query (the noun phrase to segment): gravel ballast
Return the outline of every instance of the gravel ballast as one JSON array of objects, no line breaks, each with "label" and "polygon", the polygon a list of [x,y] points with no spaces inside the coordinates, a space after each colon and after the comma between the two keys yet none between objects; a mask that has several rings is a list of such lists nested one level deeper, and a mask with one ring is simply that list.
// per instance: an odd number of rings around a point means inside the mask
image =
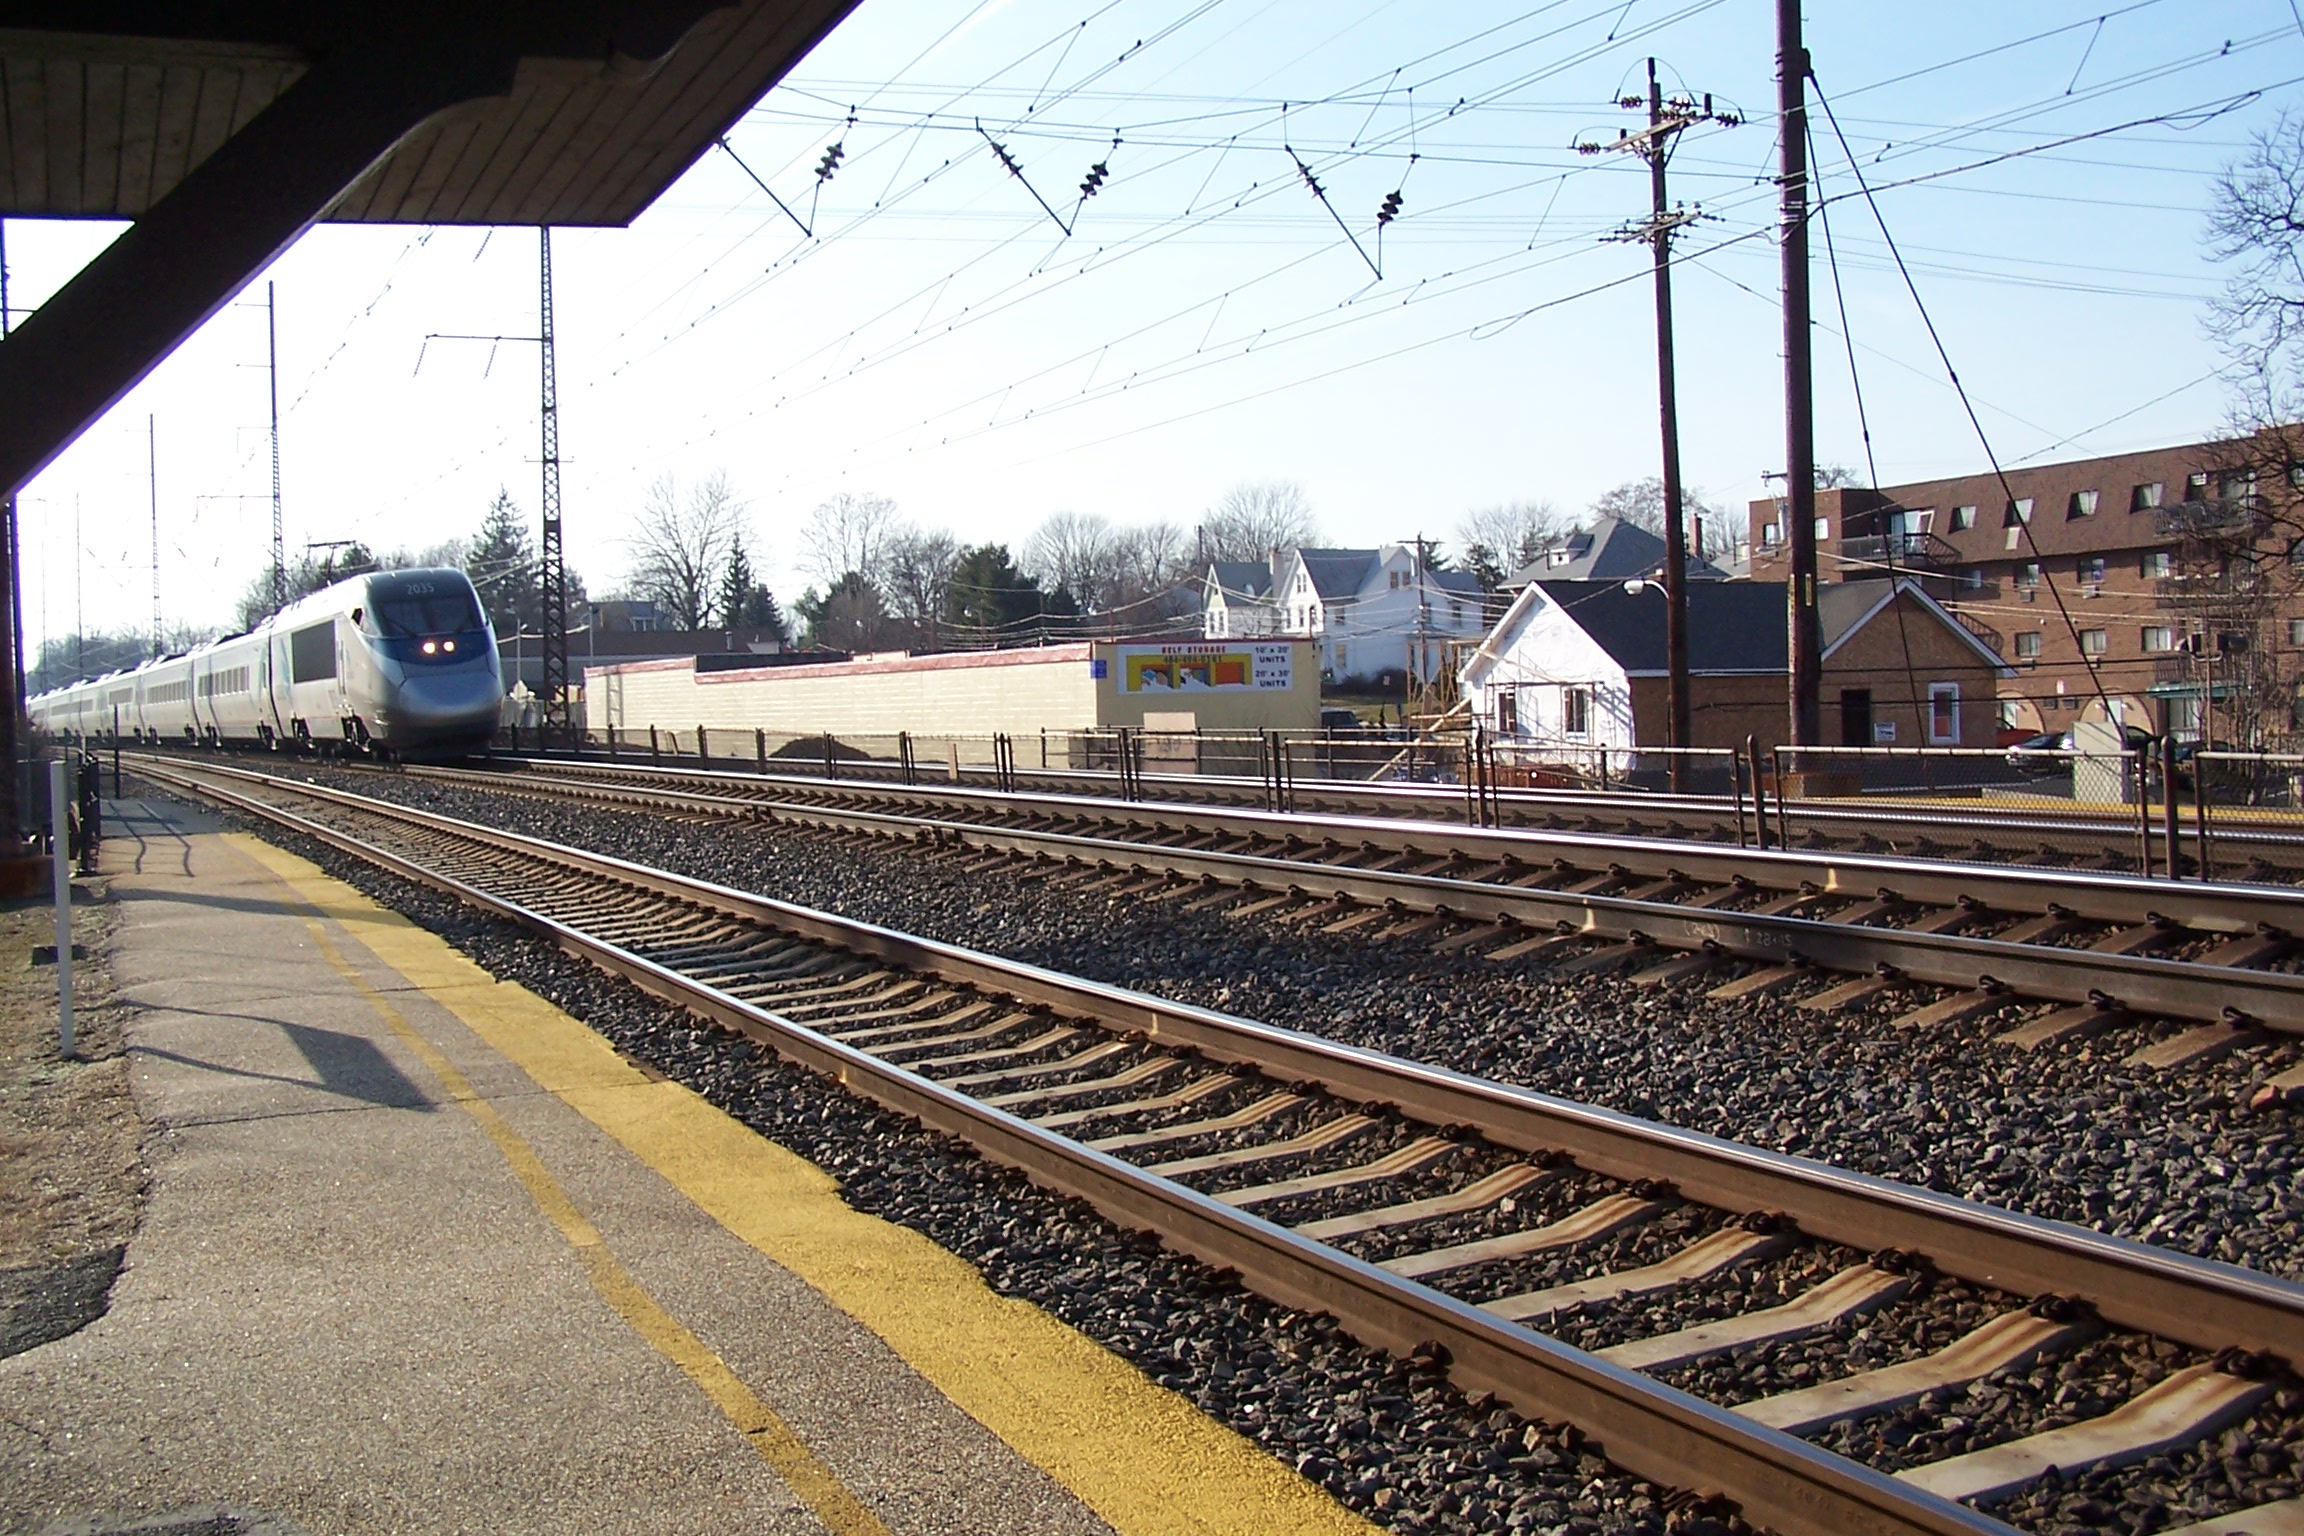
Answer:
[{"label": "gravel ballast", "polygon": [[1886,997],[1867,1009],[1819,1018],[1775,997],[1714,1004],[1701,988],[1646,990],[1609,976],[1559,973],[1532,959],[1502,965],[1459,952],[1182,909],[1184,902],[1065,893],[1001,868],[970,874],[954,860],[902,843],[865,843],[807,830],[678,820],[449,785],[433,779],[313,769],[314,779],[1022,960],[1786,1152],[2297,1279],[2304,1279],[2304,1169],[2293,1146],[2293,1111],[2247,1114],[2238,1108],[2253,1084],[2304,1057],[2304,1045],[2284,1040],[2169,1073],[2125,1065],[2125,1056],[2167,1026],[2131,1025],[2025,1052],[1991,1043],[2005,1018],[1916,1031],[1880,1027],[1911,1002]]}]

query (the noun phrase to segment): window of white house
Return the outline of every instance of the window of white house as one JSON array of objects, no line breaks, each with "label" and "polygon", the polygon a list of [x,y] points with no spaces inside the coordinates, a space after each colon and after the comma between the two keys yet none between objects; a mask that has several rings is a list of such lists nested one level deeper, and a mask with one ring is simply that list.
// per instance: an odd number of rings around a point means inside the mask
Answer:
[{"label": "window of white house", "polygon": [[2106,558],[2101,556],[2082,556],[2075,562],[2076,577],[2084,585],[2101,586],[2106,575]]},{"label": "window of white house", "polygon": [[1388,573],[1388,589],[1397,590],[1401,584],[1401,573],[1394,571]]},{"label": "window of white house", "polygon": [[2164,486],[2160,481],[2132,486],[2130,508],[2131,512],[2139,512],[2158,508],[2162,505]]},{"label": "window of white house", "polygon": [[1450,604],[1450,619],[1452,624],[1461,626],[1464,617],[1463,606],[1460,601],[1452,600]]},{"label": "window of white house", "polygon": [[2014,634],[2014,653],[2018,659],[2037,659],[2042,653],[2043,634],[2039,631],[2019,631]]},{"label": "window of white house", "polygon": [[1497,728],[1501,735],[1516,735],[1518,731],[1516,691],[1509,689],[1500,689],[1497,694],[1496,707]]},{"label": "window of white house", "polygon": [[1957,683],[1937,682],[1929,684],[1929,740],[1934,745],[1957,745],[1960,739],[1959,690]]},{"label": "window of white house", "polygon": [[2068,500],[2067,519],[2090,518],[2096,514],[2100,495],[2096,489],[2074,491]]},{"label": "window of white house", "polygon": [[2142,626],[2140,633],[2141,649],[2147,653],[2166,652],[2173,650],[2173,630],[2169,625]]},{"label": "window of white house", "polygon": [[1974,527],[1978,508],[1974,505],[1960,505],[1952,508],[1950,525],[1953,531],[1963,531]]},{"label": "window of white house", "polygon": [[1587,736],[1590,730],[1590,690],[1582,687],[1568,687],[1563,690],[1562,707],[1563,733],[1568,736],[1580,737]]},{"label": "window of white house", "polygon": [[2025,562],[2018,567],[2015,584],[2021,589],[2030,589],[2041,585],[2042,571],[2039,562]]},{"label": "window of white house", "polygon": [[2140,557],[2140,574],[2147,579],[2165,579],[2173,575],[2172,556],[2170,550],[2145,551]]},{"label": "window of white house", "polygon": [[1343,644],[1336,644],[1332,649],[1334,671],[1341,676],[1345,671],[1347,663],[1347,646]]},{"label": "window of white house", "polygon": [[2108,649],[2108,631],[2101,628],[2092,628],[2079,630],[2080,649],[2085,657],[2100,657],[2106,654]]}]

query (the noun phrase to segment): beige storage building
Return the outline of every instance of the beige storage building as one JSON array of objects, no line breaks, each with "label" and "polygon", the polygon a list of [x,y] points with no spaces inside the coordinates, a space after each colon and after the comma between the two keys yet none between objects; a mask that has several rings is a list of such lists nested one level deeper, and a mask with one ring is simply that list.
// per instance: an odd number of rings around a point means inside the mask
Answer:
[{"label": "beige storage building", "polygon": [[1125,726],[1170,732],[1316,728],[1321,679],[1309,640],[1092,641],[1023,649],[929,655],[869,655],[838,663],[699,669],[691,656],[585,669],[586,716],[594,734],[614,727],[626,740],[657,730],[692,737],[696,728],[763,731],[770,737],[988,737],[996,733],[1017,737]]}]

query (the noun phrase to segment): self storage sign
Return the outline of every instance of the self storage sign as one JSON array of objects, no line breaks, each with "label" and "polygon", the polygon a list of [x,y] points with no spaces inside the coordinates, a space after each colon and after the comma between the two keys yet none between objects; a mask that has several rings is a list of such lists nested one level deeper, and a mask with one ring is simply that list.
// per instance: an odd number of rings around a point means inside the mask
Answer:
[{"label": "self storage sign", "polygon": [[1122,692],[1131,694],[1219,692],[1290,688],[1293,680],[1293,646],[1286,643],[1214,643],[1119,647],[1116,652]]}]

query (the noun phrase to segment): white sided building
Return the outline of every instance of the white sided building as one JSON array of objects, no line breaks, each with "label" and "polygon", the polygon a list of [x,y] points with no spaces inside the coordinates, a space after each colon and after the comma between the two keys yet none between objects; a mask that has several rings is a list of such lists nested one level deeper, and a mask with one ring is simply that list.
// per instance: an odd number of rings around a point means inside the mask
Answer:
[{"label": "white sided building", "polygon": [[1476,638],[1487,628],[1482,591],[1472,574],[1425,569],[1412,545],[1396,544],[1370,549],[1293,548],[1276,551],[1265,579],[1256,578],[1266,568],[1222,563],[1210,568],[1203,628],[1209,638],[1246,632],[1245,625],[1267,626],[1258,632],[1309,640],[1317,652],[1316,671],[1334,683],[1408,676],[1429,682],[1444,666],[1449,642]]}]

